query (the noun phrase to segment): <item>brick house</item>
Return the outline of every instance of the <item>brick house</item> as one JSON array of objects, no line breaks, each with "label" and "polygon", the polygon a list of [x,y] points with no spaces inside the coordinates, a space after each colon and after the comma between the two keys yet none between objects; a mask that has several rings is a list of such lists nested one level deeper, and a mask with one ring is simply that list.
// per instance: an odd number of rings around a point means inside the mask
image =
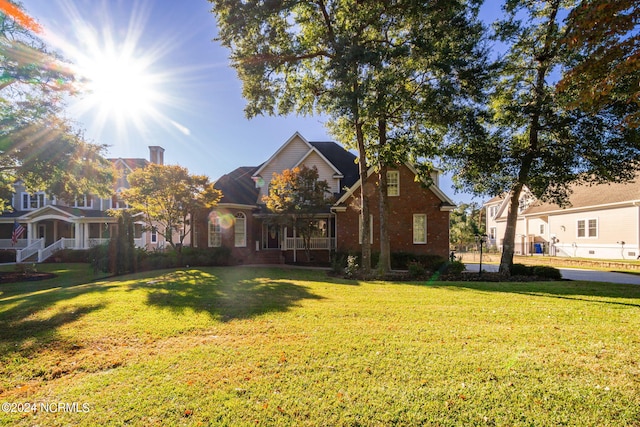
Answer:
[{"label": "brick house", "polygon": [[[266,161],[258,166],[240,167],[218,179],[214,186],[224,194],[215,210],[198,215],[194,241],[197,247],[226,247],[230,249],[233,262],[237,264],[294,262],[305,261],[303,240],[289,227],[275,224],[261,199],[267,194],[273,173],[280,173],[286,169],[304,166],[317,168],[320,180],[326,180],[334,196],[335,203],[314,217],[314,232],[310,244],[311,262],[328,263],[333,251],[355,253],[360,251],[359,232],[359,206],[360,187],[358,167],[355,156],[334,142],[308,142],[300,133],[295,133]],[[449,249],[449,213],[454,207],[453,202],[439,189],[437,171],[432,174],[433,184],[429,187],[416,178],[416,171],[409,165],[403,164],[389,171],[389,229],[391,240],[391,251],[447,256]],[[371,190],[372,236],[372,251],[376,252],[379,247],[377,177],[371,169],[365,188]]]}]

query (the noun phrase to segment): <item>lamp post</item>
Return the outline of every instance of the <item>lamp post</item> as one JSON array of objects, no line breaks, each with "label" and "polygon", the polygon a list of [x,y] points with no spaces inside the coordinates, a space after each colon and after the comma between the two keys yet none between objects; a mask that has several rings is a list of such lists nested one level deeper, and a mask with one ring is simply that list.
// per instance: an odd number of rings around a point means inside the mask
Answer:
[{"label": "lamp post", "polygon": [[483,234],[475,234],[475,238],[477,245],[478,243],[480,248],[479,267],[479,276],[483,275],[482,274],[482,263],[483,245],[486,241],[487,237],[487,235]]}]

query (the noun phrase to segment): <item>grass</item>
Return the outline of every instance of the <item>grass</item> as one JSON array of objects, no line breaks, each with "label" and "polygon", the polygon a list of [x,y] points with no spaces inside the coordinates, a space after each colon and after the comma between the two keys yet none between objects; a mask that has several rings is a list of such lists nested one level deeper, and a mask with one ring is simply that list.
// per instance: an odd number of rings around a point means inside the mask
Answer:
[{"label": "grass", "polygon": [[366,283],[330,278],[320,271],[261,268],[208,268],[152,272],[109,279],[93,278],[84,266],[52,266],[60,275],[50,281],[0,285],[0,403],[68,404],[55,412],[0,413],[0,425],[378,425],[491,426],[640,426],[640,287],[580,282],[511,283]]}]

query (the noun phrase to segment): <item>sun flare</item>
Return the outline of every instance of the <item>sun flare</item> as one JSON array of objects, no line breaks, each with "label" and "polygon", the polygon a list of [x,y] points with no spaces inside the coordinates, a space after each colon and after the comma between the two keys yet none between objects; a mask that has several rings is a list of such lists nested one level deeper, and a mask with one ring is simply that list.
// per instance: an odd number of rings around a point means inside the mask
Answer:
[{"label": "sun flare", "polygon": [[112,116],[123,119],[141,120],[144,115],[153,114],[156,102],[160,101],[160,91],[156,83],[156,78],[149,70],[146,63],[124,53],[102,52],[97,52],[91,57],[86,58],[86,63],[81,66],[82,85],[84,90],[84,95],[89,108],[97,108],[101,116]]}]

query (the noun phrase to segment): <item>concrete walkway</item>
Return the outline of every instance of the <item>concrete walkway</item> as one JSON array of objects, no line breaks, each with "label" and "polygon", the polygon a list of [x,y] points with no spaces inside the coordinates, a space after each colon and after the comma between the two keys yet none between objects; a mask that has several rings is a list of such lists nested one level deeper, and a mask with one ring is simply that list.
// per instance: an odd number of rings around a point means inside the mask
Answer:
[{"label": "concrete walkway", "polygon": [[[564,279],[585,281],[606,282],[611,283],[640,285],[640,275],[636,275],[630,274],[592,270],[565,268],[559,268],[560,271]],[[499,266],[496,264],[483,264],[482,267],[483,271],[492,272],[497,272]],[[477,272],[479,269],[479,264],[475,263],[465,263],[466,269],[469,271]]]}]

